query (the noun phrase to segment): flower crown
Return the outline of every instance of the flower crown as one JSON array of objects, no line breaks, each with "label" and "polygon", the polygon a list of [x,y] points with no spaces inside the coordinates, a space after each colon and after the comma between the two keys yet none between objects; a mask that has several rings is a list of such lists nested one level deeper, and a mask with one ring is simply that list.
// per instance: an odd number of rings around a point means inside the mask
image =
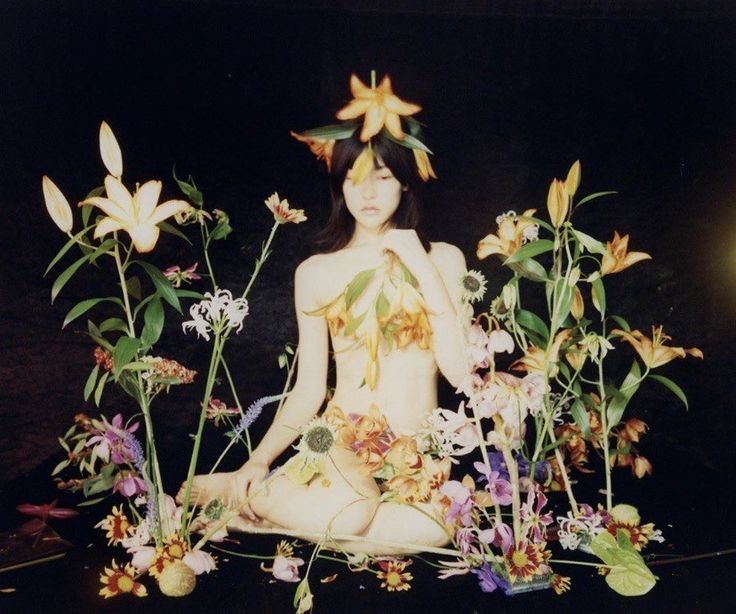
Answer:
[{"label": "flower crown", "polygon": [[[356,159],[352,167],[352,181],[356,184],[362,182],[374,166],[374,158],[371,138],[381,133],[390,140],[413,151],[418,173],[422,180],[426,181],[436,176],[427,155],[432,153],[423,142],[422,124],[412,117],[421,110],[421,106],[403,101],[394,94],[389,76],[385,76],[376,87],[375,71],[371,71],[371,87],[366,86],[355,74],[351,74],[350,85],[353,100],[337,112],[336,117],[341,123],[318,127],[301,133],[291,132],[292,137],[307,144],[317,159],[324,159],[329,172],[331,168],[332,153],[336,140],[351,138],[359,127],[358,117],[364,116],[363,124],[360,132],[360,140],[368,145]],[[406,125],[402,127],[402,117]]]}]

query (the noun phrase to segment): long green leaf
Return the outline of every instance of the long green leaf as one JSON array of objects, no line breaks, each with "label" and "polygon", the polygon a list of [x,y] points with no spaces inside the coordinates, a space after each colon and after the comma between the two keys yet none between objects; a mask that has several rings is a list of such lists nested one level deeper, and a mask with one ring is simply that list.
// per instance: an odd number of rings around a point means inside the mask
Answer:
[{"label": "long green leaf", "polygon": [[155,297],[148,305],[144,313],[144,326],[141,335],[141,339],[143,346],[149,347],[155,344],[159,339],[163,329],[164,323],[164,309],[160,300]]},{"label": "long green leaf", "polygon": [[104,320],[100,325],[98,330],[102,333],[112,331],[121,331],[127,333],[129,332],[127,323],[120,318],[114,317]]},{"label": "long green leaf", "polygon": [[185,289],[175,289],[176,295],[181,298],[193,298],[199,300],[203,299],[204,295],[201,293],[196,291]]},{"label": "long green leaf", "polygon": [[640,369],[637,361],[634,361],[630,370],[624,380],[618,394],[610,402],[607,410],[608,426],[609,431],[619,423],[622,418],[623,414],[628,403],[639,387],[641,383],[634,383],[641,378],[641,374]]},{"label": "long green leaf", "polygon": [[99,373],[99,365],[95,365],[87,379],[84,389],[83,393],[83,397],[84,401],[87,401],[93,390],[97,381],[97,377]]},{"label": "long green leaf", "polygon": [[106,297],[104,298],[97,298],[84,300],[76,304],[67,314],[64,320],[62,327],[63,328],[68,324],[100,302],[114,302],[118,304],[122,307],[122,301],[116,297]]},{"label": "long green leaf", "polygon": [[138,260],[134,262],[142,267],[148,274],[162,299],[171,305],[178,313],[182,313],[180,302],[173,287],[169,281],[157,267],[143,261]]},{"label": "long green leaf", "polygon": [[532,340],[539,346],[545,346],[549,338],[549,330],[545,322],[534,313],[520,308],[515,314],[515,321],[524,328],[527,334],[532,333],[531,337],[538,337]]},{"label": "long green leaf", "polygon": [[53,283],[51,293],[51,302],[53,303],[56,297],[57,297],[61,290],[82,265],[90,259],[91,254],[89,254],[81,257],[63,271]]},{"label": "long green leaf", "polygon": [[584,405],[580,399],[575,399],[571,407],[571,414],[583,433],[584,438],[590,439],[591,435],[589,417]]},{"label": "long green leaf", "polygon": [[593,237],[582,232],[574,228],[573,232],[577,240],[578,244],[583,246],[588,252],[600,254],[607,253],[604,244]]},{"label": "long green leaf", "polygon": [[106,383],[109,377],[109,372],[105,372],[99,380],[94,394],[94,400],[95,406],[99,407],[100,402],[103,391]]},{"label": "long green leaf", "polygon": [[46,276],[49,272],[76,242],[82,236],[91,228],[94,226],[92,225],[87,226],[67,241],[67,243],[63,246],[52,260],[44,272],[43,276]]},{"label": "long green leaf", "polygon": [[108,497],[106,496],[102,496],[104,497],[99,497],[82,502],[77,504],[76,506],[79,507],[84,507],[93,505],[98,503],[102,501]]},{"label": "long green leaf", "polygon": [[604,191],[595,193],[589,195],[580,200],[575,206],[576,208],[592,200],[603,196],[616,194],[619,192],[613,191]]},{"label": "long green leaf", "polygon": [[675,382],[668,378],[660,375],[654,374],[649,374],[648,377],[660,383],[677,396],[680,401],[685,405],[686,409],[689,409],[688,401],[684,392]]},{"label": "long green leaf", "polygon": [[350,319],[346,325],[343,334],[345,337],[349,337],[353,335],[365,318],[367,314],[367,311],[355,317]]},{"label": "long green leaf", "polygon": [[339,124],[334,124],[308,130],[299,134],[302,136],[329,140],[334,139],[342,139],[350,137],[356,130],[358,126],[358,123],[348,124],[343,123]]},{"label": "long green leaf", "polygon": [[608,316],[615,321],[621,328],[627,332],[630,332],[631,330],[630,326],[627,321],[623,318],[619,316],[614,315]]},{"label": "long green leaf", "polygon": [[192,241],[182,232],[179,229],[167,222],[159,222],[158,227],[163,231],[172,234],[184,240],[190,245],[192,245]]},{"label": "long green leaf", "polygon": [[541,239],[539,240],[528,243],[520,248],[504,261],[504,266],[514,262],[520,262],[528,258],[532,258],[543,253],[554,250],[554,244],[551,240]]},{"label": "long green leaf", "polygon": [[113,351],[113,363],[116,380],[119,375],[123,366],[129,363],[135,355],[141,345],[141,341],[136,338],[132,338],[126,335],[122,335],[118,340]]},{"label": "long green leaf", "polygon": [[562,323],[569,314],[574,294],[574,290],[567,283],[565,279],[560,279],[557,283],[557,291],[555,292],[557,307],[555,314],[555,319],[552,323],[552,329],[557,330],[561,327]]},{"label": "long green leaf", "polygon": [[348,285],[346,292],[346,308],[349,309],[357,298],[361,295],[372,278],[374,276],[376,269],[367,269],[358,273]]},{"label": "long green leaf", "polygon": [[513,262],[508,265],[511,270],[521,276],[536,282],[544,282],[548,280],[547,272],[542,265],[532,258],[528,258],[519,262]]}]

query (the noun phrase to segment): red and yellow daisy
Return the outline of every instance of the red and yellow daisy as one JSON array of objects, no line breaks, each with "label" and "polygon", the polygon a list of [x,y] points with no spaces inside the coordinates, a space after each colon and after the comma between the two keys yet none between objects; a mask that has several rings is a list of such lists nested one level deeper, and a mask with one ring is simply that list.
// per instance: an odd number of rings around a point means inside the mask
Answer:
[{"label": "red and yellow daisy", "polygon": [[554,574],[551,579],[551,586],[557,595],[561,595],[562,593],[567,592],[570,588],[571,582],[571,578],[569,577],[562,576],[558,574]]},{"label": "red and yellow daisy", "polygon": [[649,523],[642,525],[617,521],[612,519],[605,528],[616,538],[618,530],[622,530],[630,540],[634,548],[639,551],[648,544],[650,535],[654,532],[654,527],[653,523]]},{"label": "red and yellow daisy", "polygon": [[181,560],[187,552],[187,545],[176,535],[172,535],[164,539],[164,546],[157,548],[153,561],[148,571],[151,576],[158,578],[164,569],[175,560]]},{"label": "red and yellow daisy", "polygon": [[124,539],[134,533],[135,528],[130,522],[127,517],[123,512],[121,507],[113,506],[112,513],[107,516],[94,527],[99,528],[107,531],[106,536],[108,539],[108,545],[114,545],[119,543]]},{"label": "red and yellow daisy", "polygon": [[144,585],[136,581],[135,571],[131,564],[127,564],[121,569],[117,564],[113,558],[111,569],[106,567],[100,577],[100,581],[104,586],[98,593],[107,599],[125,593],[131,593],[138,597],[143,597],[147,596],[147,590]]},{"label": "red and yellow daisy", "polygon": [[513,583],[520,579],[525,582],[529,582],[534,575],[539,575],[542,571],[540,567],[543,561],[539,551],[535,545],[526,541],[521,541],[517,547],[511,547],[505,555],[509,579]]},{"label": "red and yellow daisy", "polygon": [[389,561],[381,561],[379,564],[383,570],[377,573],[377,578],[382,581],[381,588],[386,588],[389,592],[398,591],[405,591],[411,588],[410,582],[413,578],[412,574],[404,570],[409,563],[409,561],[403,561],[391,560]]}]

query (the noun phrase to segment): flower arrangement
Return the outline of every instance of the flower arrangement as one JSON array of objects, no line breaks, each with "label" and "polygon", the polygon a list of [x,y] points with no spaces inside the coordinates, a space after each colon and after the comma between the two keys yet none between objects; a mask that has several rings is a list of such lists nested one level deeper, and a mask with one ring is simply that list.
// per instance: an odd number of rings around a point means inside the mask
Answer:
[{"label": "flower arrangement", "polygon": [[[81,476],[57,481],[60,488],[81,492],[89,499],[81,505],[92,505],[115,493],[125,500],[95,526],[106,532],[109,545],[124,547],[132,558],[120,566],[114,559],[101,575],[101,595],[107,598],[128,592],[142,598],[148,591],[140,580],[145,573],[156,579],[162,592],[176,597],[193,591],[196,576],[216,568],[216,558],[202,548],[210,541],[223,540],[225,520],[212,530],[212,524],[223,516],[223,510],[211,504],[196,513],[190,492],[206,420],[231,424],[230,439],[217,464],[235,443],[241,442],[250,450],[248,429],[266,404],[283,398],[283,394],[264,398],[244,412],[223,354],[228,338],[241,332],[249,312],[248,295],[268,255],[276,232],[280,225],[305,221],[305,214],[274,194],[264,202],[275,220],[244,292],[239,296],[217,285],[209,254],[212,242],[224,239],[232,231],[227,214],[220,210],[206,211],[203,196],[190,177],[187,182],[174,177],[188,201],[176,199],[159,203],[163,184],[158,179],[138,184],[132,194],[124,184],[122,152],[110,126],[103,121],[99,135],[100,155],[108,173],[102,186],[91,191],[81,203],[83,229],[73,234],[74,216],[65,195],[47,176],[41,181],[47,210],[55,224],[70,237],[46,270],[48,274],[75,246],[83,253],[56,278],[51,290],[52,302],[82,266],[110,259],[120,290],[120,296],[88,298],[76,304],[65,316],[64,326],[104,305],[111,305],[118,312],[102,321],[87,320],[87,332],[94,345],[94,365],[84,387],[83,397],[99,407],[108,386],[116,385],[133,400],[136,414],[126,420],[120,411],[110,420],[103,415],[95,419],[81,412],[60,442],[68,456],[52,471],[54,476],[74,465]],[[151,407],[156,397],[176,386],[194,384],[199,374],[170,358],[155,355],[154,348],[164,330],[166,305],[181,315],[181,299],[195,299],[181,328],[213,344],[188,471],[186,493],[181,507],[165,492],[158,457]],[[163,231],[190,241],[178,227],[198,226],[207,272],[198,273],[198,263],[185,267],[175,265],[162,270],[141,256],[153,252]],[[236,406],[231,408],[212,395],[219,373],[224,373]],[[181,287],[207,277],[213,290],[203,293]],[[197,530],[205,535],[196,541],[191,538]],[[104,214],[92,220],[95,208]],[[143,273],[150,282],[149,287],[140,277]]]}]

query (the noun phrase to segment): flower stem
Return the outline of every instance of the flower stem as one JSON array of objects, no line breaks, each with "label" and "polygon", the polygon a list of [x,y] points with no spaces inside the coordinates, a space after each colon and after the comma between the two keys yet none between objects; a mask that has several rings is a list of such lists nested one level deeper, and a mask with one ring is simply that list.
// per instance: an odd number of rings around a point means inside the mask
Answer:
[{"label": "flower stem", "polygon": [[247,298],[252,286],[269,254],[269,249],[275,235],[277,229],[280,224],[279,222],[275,222],[267,239],[262,248],[261,255],[256,261],[254,269],[247,286],[241,297],[242,298]]}]

